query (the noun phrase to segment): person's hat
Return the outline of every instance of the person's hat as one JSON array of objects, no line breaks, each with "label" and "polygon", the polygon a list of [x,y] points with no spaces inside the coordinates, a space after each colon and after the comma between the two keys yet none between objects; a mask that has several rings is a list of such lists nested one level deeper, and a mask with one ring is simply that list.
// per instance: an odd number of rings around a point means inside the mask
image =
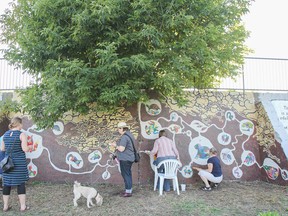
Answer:
[{"label": "person's hat", "polygon": [[119,122],[117,126],[119,128],[128,128],[129,130],[129,126],[124,122]]}]

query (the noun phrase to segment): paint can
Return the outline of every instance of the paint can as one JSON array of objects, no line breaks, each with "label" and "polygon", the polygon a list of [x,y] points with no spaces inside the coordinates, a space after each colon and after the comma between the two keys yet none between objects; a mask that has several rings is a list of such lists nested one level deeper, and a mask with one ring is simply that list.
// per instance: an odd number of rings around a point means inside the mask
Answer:
[{"label": "paint can", "polygon": [[183,193],[186,189],[186,184],[181,184],[180,187],[181,185],[181,190]]}]

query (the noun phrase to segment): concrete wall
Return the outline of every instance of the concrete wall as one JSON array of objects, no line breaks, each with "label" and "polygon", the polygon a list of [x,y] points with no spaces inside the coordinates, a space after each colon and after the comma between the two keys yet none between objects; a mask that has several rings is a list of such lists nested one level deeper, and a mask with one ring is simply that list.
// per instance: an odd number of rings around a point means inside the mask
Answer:
[{"label": "concrete wall", "polygon": [[[206,91],[195,91],[190,93],[189,102],[186,107],[178,107],[174,101],[167,99],[161,101],[155,97],[145,103],[141,103],[125,108],[119,108],[117,112],[111,113],[92,112],[85,116],[70,113],[66,113],[63,119],[57,121],[52,129],[38,130],[28,116],[24,116],[24,128],[30,141],[35,147],[35,151],[26,154],[31,180],[59,182],[71,182],[75,180],[88,183],[123,183],[119,170],[118,160],[111,160],[112,149],[108,144],[118,138],[116,126],[119,121],[125,121],[131,126],[131,130],[137,139],[136,147],[141,153],[141,162],[133,165],[133,177],[134,183],[144,184],[153,183],[154,177],[150,157],[143,151],[151,149],[160,129],[166,129],[170,138],[174,140],[180,153],[181,161],[183,165],[178,174],[179,181],[188,184],[199,180],[198,174],[191,169],[191,165],[205,166],[207,159],[207,150],[213,146],[218,149],[224,173],[224,180],[241,180],[245,181],[262,180],[284,185],[288,185],[287,158],[286,152],[288,146],[275,136],[273,126],[266,111],[265,106],[261,101],[262,95],[250,93]],[[273,94],[266,102],[273,101]],[[285,97],[280,99],[286,101]]]}]

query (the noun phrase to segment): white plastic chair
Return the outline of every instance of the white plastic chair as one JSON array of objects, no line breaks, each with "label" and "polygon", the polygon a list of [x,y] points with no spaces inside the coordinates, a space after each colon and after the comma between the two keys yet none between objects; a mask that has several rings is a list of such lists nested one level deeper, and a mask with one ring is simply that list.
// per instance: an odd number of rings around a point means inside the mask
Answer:
[{"label": "white plastic chair", "polygon": [[[178,168],[181,167],[181,163],[178,160],[174,159],[168,159],[160,162],[156,168],[155,166],[154,173],[155,171],[154,184],[154,191],[156,190],[158,178],[158,176],[160,181],[159,188],[159,194],[162,195],[163,195],[163,189],[164,179],[172,179],[173,181],[173,189],[174,191],[177,190],[177,194],[179,195],[179,187],[177,175]],[[164,168],[164,173],[159,173],[158,170],[163,164]]]}]

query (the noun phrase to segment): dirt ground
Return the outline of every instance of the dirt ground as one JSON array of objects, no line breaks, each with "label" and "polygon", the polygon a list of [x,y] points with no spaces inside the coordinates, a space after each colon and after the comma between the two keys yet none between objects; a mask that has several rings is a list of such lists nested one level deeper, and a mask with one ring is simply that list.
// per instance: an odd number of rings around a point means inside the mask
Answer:
[{"label": "dirt ground", "polygon": [[[102,196],[104,200],[102,206],[95,206],[89,209],[86,207],[86,200],[82,196],[78,202],[78,207],[73,207],[73,184],[61,184],[33,182],[27,184],[27,204],[31,207],[25,214],[19,212],[19,206],[16,189],[13,189],[10,198],[10,204],[13,208],[9,211],[4,213],[0,211],[0,215],[59,215],[105,215],[123,215],[127,216],[134,215],[182,215],[204,216],[213,215],[245,215],[250,216],[257,215],[264,212],[278,212],[278,215],[288,215],[288,188],[283,186],[275,185],[264,182],[241,182],[223,181],[219,188],[209,192],[199,190],[200,185],[186,185],[186,192],[180,192],[179,196],[173,191],[160,196],[158,191],[153,191],[153,185],[137,186],[136,184],[133,188],[133,196],[129,198],[123,198],[118,195],[123,189],[123,185],[98,184],[96,185],[85,185],[95,187]],[[4,207],[1,199],[0,204],[0,209]]]}]

